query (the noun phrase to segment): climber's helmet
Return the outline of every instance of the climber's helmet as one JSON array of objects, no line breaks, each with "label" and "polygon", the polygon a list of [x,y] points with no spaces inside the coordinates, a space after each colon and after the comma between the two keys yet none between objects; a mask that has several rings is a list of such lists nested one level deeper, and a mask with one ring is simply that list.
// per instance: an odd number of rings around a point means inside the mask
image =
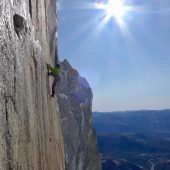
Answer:
[{"label": "climber's helmet", "polygon": [[56,67],[59,68],[61,67],[60,64],[56,64]]}]

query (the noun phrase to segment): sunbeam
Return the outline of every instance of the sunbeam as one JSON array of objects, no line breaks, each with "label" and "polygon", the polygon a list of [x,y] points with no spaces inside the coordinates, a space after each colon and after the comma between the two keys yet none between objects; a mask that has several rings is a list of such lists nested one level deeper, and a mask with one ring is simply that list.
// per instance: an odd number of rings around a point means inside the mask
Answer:
[{"label": "sunbeam", "polygon": [[107,3],[101,2],[100,0],[100,3],[95,3],[95,8],[97,9],[104,10],[102,11],[106,14],[105,15],[104,21],[100,21],[102,22],[102,26],[104,27],[103,23],[104,24],[106,25],[110,20],[112,20],[116,21],[120,28],[123,33],[128,32],[126,27],[125,20],[124,18],[128,11],[133,10],[133,7],[131,6],[127,6],[129,5],[125,4],[123,0],[108,0]]},{"label": "sunbeam", "polygon": [[114,18],[118,20],[120,20],[126,12],[127,9],[126,6],[122,0],[109,0],[106,4],[104,3],[97,3],[95,4],[96,8],[101,9],[103,9],[104,10],[106,15],[110,18]]},{"label": "sunbeam", "polygon": [[106,9],[105,9],[108,16],[111,17],[119,18],[123,16],[125,12],[125,10],[123,2],[120,0],[114,0],[116,1],[112,0],[109,0],[108,4],[106,5]]}]

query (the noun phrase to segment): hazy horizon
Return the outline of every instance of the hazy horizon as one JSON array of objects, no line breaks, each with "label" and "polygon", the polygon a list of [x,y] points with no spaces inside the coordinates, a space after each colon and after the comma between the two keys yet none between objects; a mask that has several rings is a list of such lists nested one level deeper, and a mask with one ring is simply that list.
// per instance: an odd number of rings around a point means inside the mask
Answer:
[{"label": "hazy horizon", "polygon": [[170,111],[170,108],[166,108],[162,109],[144,109],[132,110],[134,109],[130,110],[120,110],[106,111],[99,111],[95,110],[91,112],[107,113],[118,112],[123,112],[121,113],[126,112],[132,112],[130,111],[134,112],[133,111],[139,112],[137,111]]},{"label": "hazy horizon", "polygon": [[166,0],[162,1],[158,0],[128,0],[126,4],[134,8],[133,10],[125,12],[125,13],[121,18],[121,23],[115,18],[111,18],[104,23],[105,11],[99,9],[95,9],[94,4],[98,1],[92,0],[87,0],[86,2],[82,0],[76,0],[72,2],[66,0],[58,1],[58,35],[59,53],[60,59],[66,58],[74,68],[78,70],[81,76],[85,77],[91,86],[93,93],[93,110],[102,111],[142,110],[144,109],[159,110],[170,108],[170,90],[169,86],[170,82],[170,66],[170,50],[169,46],[170,42],[170,36],[169,32],[170,28],[170,9],[167,7],[170,6],[170,1]]}]

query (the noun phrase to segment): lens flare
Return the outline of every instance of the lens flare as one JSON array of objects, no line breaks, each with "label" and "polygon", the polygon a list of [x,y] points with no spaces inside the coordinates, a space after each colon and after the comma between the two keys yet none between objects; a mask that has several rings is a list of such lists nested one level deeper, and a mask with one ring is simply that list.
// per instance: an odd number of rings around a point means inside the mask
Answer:
[{"label": "lens flare", "polygon": [[114,18],[118,20],[122,20],[121,19],[124,15],[126,11],[126,7],[123,1],[124,0],[109,0],[108,3],[104,4],[105,3],[98,3],[94,4],[96,5],[96,8],[101,9],[103,9],[105,11],[107,18]]},{"label": "lens flare", "polygon": [[122,1],[120,0],[109,0],[108,4],[106,5],[106,9],[105,9],[108,16],[109,14],[109,17],[114,17],[118,19],[122,17],[123,17],[123,16],[125,13],[125,7]]}]

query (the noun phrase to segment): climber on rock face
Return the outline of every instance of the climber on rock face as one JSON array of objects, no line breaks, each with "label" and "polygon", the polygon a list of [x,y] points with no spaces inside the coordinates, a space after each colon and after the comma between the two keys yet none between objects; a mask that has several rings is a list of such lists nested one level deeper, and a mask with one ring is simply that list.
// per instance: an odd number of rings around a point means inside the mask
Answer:
[{"label": "climber on rock face", "polygon": [[53,79],[52,89],[52,93],[51,97],[54,97],[55,93],[55,90],[57,82],[61,81],[60,80],[60,76],[61,72],[60,64],[56,64],[56,65],[53,69],[53,66],[52,68],[50,64],[46,64],[47,66],[48,72],[48,76],[53,76],[54,80]]}]

